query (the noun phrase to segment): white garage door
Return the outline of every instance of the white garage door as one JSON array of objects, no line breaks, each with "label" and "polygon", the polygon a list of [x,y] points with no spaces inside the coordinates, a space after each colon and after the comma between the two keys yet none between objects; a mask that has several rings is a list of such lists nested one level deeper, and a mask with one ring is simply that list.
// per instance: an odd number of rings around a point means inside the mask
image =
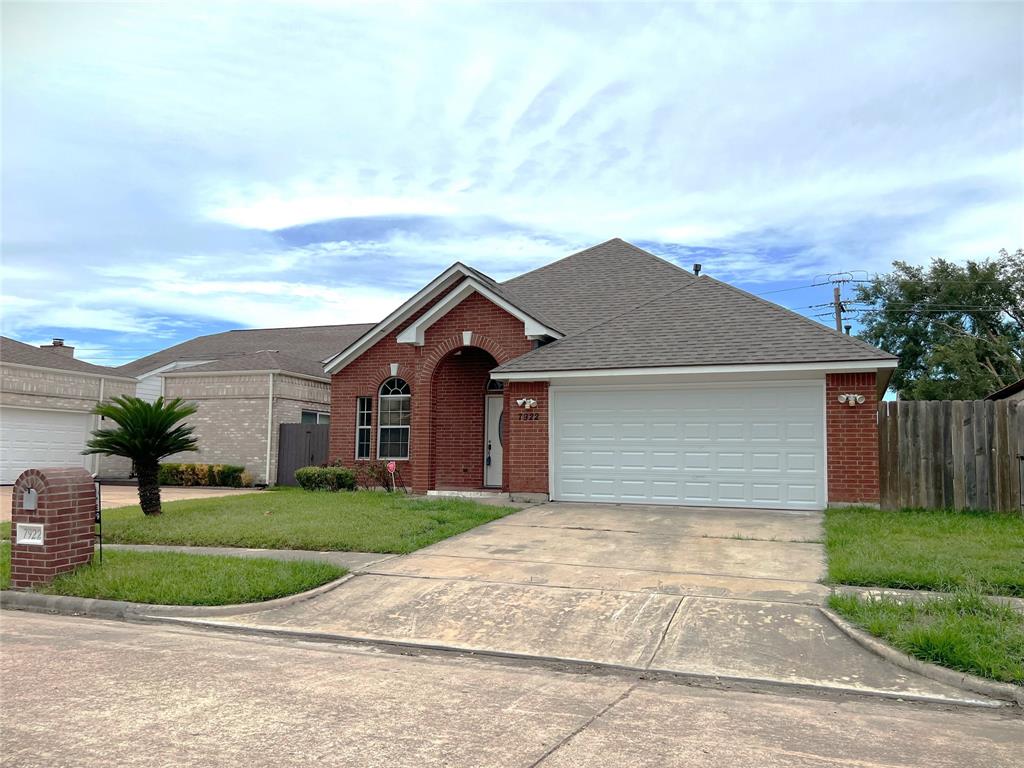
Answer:
[{"label": "white garage door", "polygon": [[824,393],[821,383],[792,384],[724,385],[680,386],[661,389],[552,389],[552,494],[555,499],[640,503],[800,509],[819,509],[825,506]]},{"label": "white garage door", "polygon": [[25,469],[41,467],[89,466],[91,458],[80,454],[88,437],[93,417],[86,413],[47,411],[2,407],[0,411],[0,483],[13,483]]}]

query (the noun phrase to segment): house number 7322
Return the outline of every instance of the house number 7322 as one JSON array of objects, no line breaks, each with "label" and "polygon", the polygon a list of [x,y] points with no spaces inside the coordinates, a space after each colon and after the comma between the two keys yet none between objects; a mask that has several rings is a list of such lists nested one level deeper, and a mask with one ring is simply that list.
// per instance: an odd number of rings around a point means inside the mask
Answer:
[{"label": "house number 7322", "polygon": [[519,420],[524,421],[535,421],[539,420],[539,413],[524,412],[526,413],[519,413],[518,416]]}]

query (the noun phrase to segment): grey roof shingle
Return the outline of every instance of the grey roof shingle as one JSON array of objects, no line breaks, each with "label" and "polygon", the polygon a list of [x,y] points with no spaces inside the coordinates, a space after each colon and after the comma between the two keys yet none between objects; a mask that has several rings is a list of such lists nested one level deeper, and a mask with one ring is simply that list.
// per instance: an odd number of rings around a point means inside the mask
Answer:
[{"label": "grey roof shingle", "polygon": [[0,361],[14,364],[34,366],[66,371],[118,377],[125,377],[131,375],[114,368],[92,364],[60,353],[30,345],[5,336],[0,336]]},{"label": "grey roof shingle", "polygon": [[262,371],[283,371],[317,377],[328,381],[329,376],[325,374],[323,364],[318,361],[313,361],[275,350],[265,350],[254,353],[226,356],[218,360],[204,364],[177,369],[162,375],[185,376],[195,373]]},{"label": "grey roof shingle", "polygon": [[839,334],[823,325],[722,282],[705,276],[694,278],[681,287],[660,291],[648,300],[573,335],[538,348],[497,368],[495,373],[572,370],[781,363],[858,361],[875,362],[897,359],[853,337]]},{"label": "grey roof shingle", "polygon": [[322,361],[345,348],[373,327],[374,323],[286,328],[236,330],[199,337],[173,346],[122,366],[117,370],[132,376],[142,375],[174,362],[204,360],[218,362],[223,359],[267,351],[285,354],[294,365],[303,367],[296,373],[307,373],[311,362],[317,370],[313,375],[324,376]]},{"label": "grey roof shingle", "polygon": [[615,238],[504,282],[500,285],[513,302],[532,314],[536,313],[549,319],[557,329],[568,336],[643,303],[655,295],[688,285],[696,279],[690,272],[620,239]]}]

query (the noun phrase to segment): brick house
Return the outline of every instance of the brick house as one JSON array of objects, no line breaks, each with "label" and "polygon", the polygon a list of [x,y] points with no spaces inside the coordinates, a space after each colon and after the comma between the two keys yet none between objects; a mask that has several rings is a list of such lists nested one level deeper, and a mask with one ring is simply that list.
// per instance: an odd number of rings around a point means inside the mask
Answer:
[{"label": "brick house", "polygon": [[179,397],[198,406],[197,414],[190,418],[200,450],[170,457],[166,461],[233,464],[245,466],[257,483],[275,484],[277,477],[278,443],[281,423],[327,423],[330,409],[330,380],[323,370],[323,360],[374,326],[367,324],[236,330],[194,338],[122,366],[116,371],[138,378],[137,396],[152,401],[161,395],[167,398]]},{"label": "brick house", "polygon": [[91,431],[101,426],[100,418],[91,413],[98,403],[115,396],[135,393],[136,380],[115,369],[91,364],[73,357],[75,350],[58,339],[43,347],[32,346],[7,337],[0,337],[0,484],[12,484],[24,470],[35,467],[81,467],[105,477],[128,477],[131,463],[122,458],[81,454]]},{"label": "brick house", "polygon": [[417,492],[490,490],[562,500],[801,509],[819,509],[830,503],[878,502],[876,405],[897,362],[895,357],[715,279],[693,274],[617,238],[502,283],[462,264],[453,264],[393,313],[348,344],[325,365],[331,377],[331,457],[344,463],[393,458],[405,483]]}]

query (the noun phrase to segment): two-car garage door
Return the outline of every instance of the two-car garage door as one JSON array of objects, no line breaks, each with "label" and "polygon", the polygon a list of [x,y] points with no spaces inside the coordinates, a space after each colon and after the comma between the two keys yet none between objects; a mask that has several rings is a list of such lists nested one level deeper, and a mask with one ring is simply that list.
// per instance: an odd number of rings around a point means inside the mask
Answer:
[{"label": "two-car garage door", "polygon": [[42,467],[89,466],[90,458],[81,454],[89,435],[93,418],[89,413],[39,410],[6,407],[0,407],[0,483],[12,484],[25,469]]},{"label": "two-car garage door", "polygon": [[819,509],[825,506],[824,393],[820,382],[778,384],[677,386],[662,388],[551,388],[552,454],[552,498],[560,500],[800,509]]}]

